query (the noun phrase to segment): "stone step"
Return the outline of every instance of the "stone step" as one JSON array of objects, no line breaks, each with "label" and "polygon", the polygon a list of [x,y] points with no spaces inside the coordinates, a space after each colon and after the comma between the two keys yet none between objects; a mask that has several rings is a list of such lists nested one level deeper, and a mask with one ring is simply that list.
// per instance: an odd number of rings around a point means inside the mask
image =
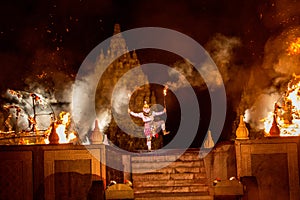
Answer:
[{"label": "stone step", "polygon": [[135,200],[213,200],[213,197],[208,195],[205,193],[182,193],[170,194],[160,193],[156,193],[154,194],[147,194],[135,195]]},{"label": "stone step", "polygon": [[133,186],[134,188],[147,187],[166,186],[164,187],[171,186],[206,186],[207,184],[207,180],[205,179],[192,179],[190,180],[164,180],[146,181],[135,181],[133,184]]},{"label": "stone step", "polygon": [[134,181],[147,181],[152,180],[150,181],[159,180],[190,180],[201,179],[205,179],[206,181],[206,174],[204,173],[196,173],[198,174],[192,173],[186,173],[180,174],[182,173],[175,174],[177,173],[171,174],[163,174],[151,173],[147,173],[145,174],[132,174],[132,177]]},{"label": "stone step", "polygon": [[176,167],[177,166],[158,168],[151,169],[149,168],[143,168],[140,166],[132,166],[132,173],[139,174],[141,173],[146,174],[150,173],[163,174],[181,173],[206,173],[206,171],[205,167],[184,167],[180,166]]},{"label": "stone step", "polygon": [[172,162],[177,160],[182,161],[195,161],[200,160],[199,154],[198,150],[197,152],[188,152],[190,151],[186,152],[180,156],[176,155],[156,155],[138,156],[134,156],[130,159],[133,163],[142,162]]},{"label": "stone step", "polygon": [[160,200],[158,199],[167,200],[198,200],[214,200],[209,194],[209,188],[206,175],[204,160],[199,157],[199,150],[189,150],[180,156],[178,156],[176,151],[163,155],[157,155],[151,154],[144,156],[135,156],[131,157],[131,162],[133,186],[135,196],[135,200]]},{"label": "stone step", "polygon": [[196,193],[200,193],[208,195],[209,193],[209,187],[205,185],[199,186],[200,185],[195,186],[191,185],[193,186],[174,186],[166,187],[162,186],[152,187],[134,188],[134,194],[143,194],[160,193],[166,193],[164,194],[171,193],[188,193],[192,192]]},{"label": "stone step", "polygon": [[204,162],[200,160],[196,160],[198,161],[175,161],[170,163],[166,162],[146,162],[132,163],[132,172],[135,173],[136,173],[135,170],[146,169],[161,169],[167,167],[173,168],[184,167],[203,167],[204,169]]},{"label": "stone step", "polygon": [[184,161],[188,161],[197,160],[201,159],[199,155],[199,151],[186,151],[181,155],[173,154],[175,155],[170,154],[166,155],[157,155],[153,154],[145,155],[141,155],[133,156],[131,161],[134,162],[142,162],[146,161],[153,162],[170,161],[180,160]]},{"label": "stone step", "polygon": [[199,156],[199,152],[185,152],[183,155],[178,158],[178,160],[183,161],[191,161],[200,160],[201,158]]},{"label": "stone step", "polygon": [[[159,169],[152,171],[148,172],[150,173],[165,174],[178,173],[205,173],[205,169],[204,167],[198,168],[200,167],[166,167],[164,168]],[[145,172],[144,174],[146,174]]]},{"label": "stone step", "polygon": [[176,161],[179,157],[174,155],[156,156],[155,155],[153,156],[135,156],[131,157],[131,161],[132,163],[147,162],[172,162]]}]

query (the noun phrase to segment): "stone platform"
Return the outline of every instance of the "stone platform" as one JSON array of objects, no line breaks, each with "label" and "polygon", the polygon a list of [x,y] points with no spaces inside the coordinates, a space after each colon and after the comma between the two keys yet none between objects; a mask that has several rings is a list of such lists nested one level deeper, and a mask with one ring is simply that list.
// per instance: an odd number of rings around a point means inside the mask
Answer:
[{"label": "stone platform", "polygon": [[137,156],[131,157],[132,173],[133,187],[136,200],[149,200],[160,199],[165,200],[188,199],[211,200],[212,198],[209,192],[209,185],[205,167],[204,160],[199,158],[199,149],[194,150],[190,149],[185,152],[184,154],[179,157],[175,156],[171,152],[166,155],[159,155]]},{"label": "stone platform", "polygon": [[[194,200],[203,200],[218,199],[217,195],[224,196],[220,199],[235,199],[236,191],[231,182],[226,182],[231,177],[236,177],[242,181],[245,187],[241,199],[254,200],[274,199],[279,200],[300,200],[299,176],[300,142],[300,137],[273,137],[256,140],[237,140],[233,142],[218,143],[203,159],[198,149],[189,149],[180,156],[174,156],[171,151],[163,155],[150,154],[121,155],[116,153],[113,148],[103,145],[92,145],[84,146],[68,144],[54,145],[0,146],[0,199],[86,199],[105,187],[105,184],[112,180],[116,180],[119,184],[126,179],[131,180],[133,184],[134,196],[135,200],[175,200],[179,199]],[[212,183],[217,178],[224,181],[219,186],[230,187],[231,192],[222,193],[222,188],[218,188],[218,195]],[[113,162],[126,169],[126,173],[107,167]],[[103,181],[102,186],[91,192],[92,184]]]},{"label": "stone platform", "polygon": [[238,177],[252,176],[256,178],[257,180],[259,192],[259,198],[262,200],[266,199],[285,200],[300,200],[299,173],[299,166],[300,168],[299,160],[300,154],[299,150],[300,144],[300,137],[270,137],[257,140],[236,140],[235,143],[237,166],[237,173]]},{"label": "stone platform", "polygon": [[84,146],[68,144],[61,144],[57,145],[38,145],[0,146],[0,199],[21,199],[30,200],[34,199],[38,200],[43,199],[86,199],[93,182],[103,180],[105,185],[106,175],[106,168],[105,164],[106,158],[106,151],[104,145],[94,145]]}]

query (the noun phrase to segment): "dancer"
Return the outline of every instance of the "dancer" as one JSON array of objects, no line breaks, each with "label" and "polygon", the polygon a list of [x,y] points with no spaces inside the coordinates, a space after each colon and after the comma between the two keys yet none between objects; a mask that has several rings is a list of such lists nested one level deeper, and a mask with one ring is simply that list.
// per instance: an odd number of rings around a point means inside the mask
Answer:
[{"label": "dancer", "polygon": [[156,135],[159,131],[159,128],[161,128],[163,132],[164,135],[170,134],[169,133],[165,128],[165,122],[164,120],[154,121],[154,117],[157,116],[161,115],[167,112],[165,107],[164,110],[159,112],[151,111],[149,106],[146,101],[144,101],[143,112],[141,112],[137,113],[133,112],[128,108],[128,113],[131,115],[142,119],[144,123],[144,133],[147,139],[147,142],[148,150],[151,150],[151,141],[152,137]]}]

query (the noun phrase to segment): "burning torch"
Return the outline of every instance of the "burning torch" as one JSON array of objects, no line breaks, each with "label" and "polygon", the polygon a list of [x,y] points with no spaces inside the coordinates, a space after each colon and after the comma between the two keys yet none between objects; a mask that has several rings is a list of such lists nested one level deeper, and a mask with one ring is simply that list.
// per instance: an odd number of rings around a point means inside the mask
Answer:
[{"label": "burning torch", "polygon": [[164,98],[164,106],[166,109],[166,97],[168,88],[167,84],[164,88],[163,92]]}]

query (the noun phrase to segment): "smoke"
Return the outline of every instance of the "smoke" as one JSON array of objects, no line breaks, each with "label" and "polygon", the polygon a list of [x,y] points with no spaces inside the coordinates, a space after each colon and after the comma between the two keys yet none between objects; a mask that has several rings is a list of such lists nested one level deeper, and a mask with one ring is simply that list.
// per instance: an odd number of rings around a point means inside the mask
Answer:
[{"label": "smoke", "polygon": [[256,131],[258,131],[264,129],[264,125],[262,120],[267,117],[268,113],[274,111],[274,104],[279,100],[281,96],[280,95],[277,91],[272,92],[268,91],[265,91],[265,93],[259,94],[256,98],[256,100],[250,109],[245,110],[245,115],[248,117],[245,117],[245,122],[250,124],[251,128],[252,128]]},{"label": "smoke", "polygon": [[198,86],[203,84],[203,82],[198,82],[194,80],[195,72],[193,71],[193,67],[191,63],[187,60],[182,60],[184,61],[179,61],[175,62],[173,66],[172,66],[174,70],[170,70],[168,71],[169,75],[173,80],[172,81],[168,81],[166,84],[171,90],[175,91],[180,88],[187,87],[189,83],[190,84],[194,86]]},{"label": "smoke", "polygon": [[109,113],[110,107],[106,105],[102,105],[97,112],[97,116],[93,116],[92,113],[96,113],[95,108],[95,104],[94,106],[89,102],[96,102],[100,99],[104,99],[106,98],[103,94],[95,95],[96,94],[99,78],[99,74],[103,74],[105,69],[107,68],[112,61],[111,57],[107,56],[105,59],[101,58],[102,54],[94,61],[90,60],[86,60],[84,64],[86,68],[84,70],[86,71],[81,71],[80,78],[77,77],[76,81],[73,86],[72,101],[72,111],[75,123],[76,123],[77,127],[80,137],[85,137],[89,129],[92,127],[95,119],[91,119],[92,116],[101,120],[102,115],[106,116],[105,119],[104,121],[100,122],[99,126],[100,130],[104,130],[106,126],[107,126],[111,119],[110,117],[107,117],[108,113]]},{"label": "smoke", "polygon": [[[46,130],[49,126],[54,113],[48,102],[48,100],[41,95],[36,93],[30,93],[22,91],[7,90],[7,91],[3,96],[9,103],[4,104],[3,107],[7,112],[8,116],[5,121],[6,128],[10,131],[14,130],[15,131],[29,131],[33,129],[33,124],[30,119],[33,119],[36,113],[36,126],[37,130]],[[33,103],[34,100],[34,105]]]},{"label": "smoke", "polygon": [[239,38],[233,37],[228,37],[218,33],[209,40],[205,46],[205,50],[206,49],[217,66],[216,70],[210,70],[215,68],[211,66],[211,61],[206,60],[199,66],[198,66],[201,76],[197,76],[198,72],[193,69],[193,63],[187,60],[177,61],[172,67],[179,73],[175,73],[174,70],[169,72],[169,76],[176,80],[174,81],[167,82],[167,84],[172,90],[176,90],[187,86],[187,83],[193,86],[204,88],[208,87],[209,89],[214,90],[221,86],[223,84],[225,84],[232,79],[235,79],[235,73],[228,73],[233,69],[235,64],[233,62],[235,54],[235,49],[241,46],[241,42]]},{"label": "smoke", "polygon": [[263,129],[263,124],[261,120],[267,116],[269,112],[274,112],[274,103],[278,101],[286,92],[288,83],[292,78],[293,73],[300,74],[300,60],[299,53],[291,54],[288,50],[291,43],[296,41],[300,36],[300,26],[294,26],[286,29],[276,36],[271,36],[265,45],[263,62],[261,66],[255,66],[252,68],[251,77],[246,88],[245,87],[243,98],[240,106],[244,108],[244,110],[248,109],[247,112],[248,117],[247,118],[251,128],[255,130],[259,130]]},{"label": "smoke", "polygon": [[[65,53],[50,50],[47,48],[40,48],[35,50],[33,57],[31,58],[31,64],[23,74],[22,80],[15,84],[18,91],[8,90],[2,95],[5,102],[2,103],[7,107],[14,106],[18,106],[21,110],[18,117],[14,108],[6,109],[6,114],[12,118],[6,120],[1,128],[2,129],[8,128],[8,122],[16,130],[23,130],[27,131],[32,129],[32,125],[29,121],[34,115],[34,105],[35,109],[37,130],[46,130],[49,126],[54,115],[58,115],[62,111],[70,112],[71,94],[73,83],[74,75],[71,73],[70,66],[74,62],[68,62],[65,57],[68,51],[66,49]],[[33,98],[32,94],[36,95],[38,99],[37,98],[33,106]],[[22,65],[27,66],[24,62]]]},{"label": "smoke", "polygon": [[[104,132],[107,127],[108,123],[109,124],[111,120],[111,112],[108,108],[107,110],[103,110],[101,113],[97,114],[97,116],[98,126],[101,132]],[[95,127],[95,123],[94,122],[91,126],[92,131]]]},{"label": "smoke", "polygon": [[25,84],[26,82],[27,86],[26,90],[32,92],[40,94],[48,99],[49,103],[56,103],[60,102],[69,103],[71,102],[71,93],[73,85],[73,81],[71,77],[67,75],[63,72],[57,71],[54,72],[52,71],[48,72],[42,72],[42,73],[35,76],[30,76],[25,79]]},{"label": "smoke", "polygon": [[292,56],[288,50],[292,42],[296,42],[298,40],[296,39],[300,37],[300,26],[294,26],[296,27],[291,27],[285,30],[279,35],[275,37],[271,37],[267,42],[265,46],[265,56],[263,64],[263,68],[268,69],[273,69],[277,76],[281,77],[285,77],[287,78],[293,74],[293,73],[300,74],[300,60],[299,53]]},{"label": "smoke", "polygon": [[115,111],[119,114],[120,114],[124,113],[124,109],[121,108],[124,108],[129,103],[129,99],[128,94],[130,94],[130,90],[127,89],[125,85],[124,85],[120,87],[115,87],[115,88],[112,99],[112,106]]},{"label": "smoke", "polygon": [[[78,97],[74,99],[72,101],[72,113],[78,113],[74,115],[74,119],[78,130],[80,135],[86,134],[88,130],[92,125],[90,121],[85,119],[89,118],[91,113],[95,112],[94,110],[89,103],[88,100],[89,99],[93,98],[92,94],[96,93],[95,92],[90,86],[90,84],[96,84],[92,82],[97,80],[96,73],[90,73],[84,77],[80,80],[75,81],[74,89],[75,87],[77,94],[76,92],[75,94],[73,90],[73,98],[74,96]],[[84,96],[87,98],[80,98],[80,96]],[[100,129],[102,128],[101,126]]]},{"label": "smoke", "polygon": [[110,122],[111,120],[111,114],[110,110],[105,110],[107,111],[102,112],[96,116],[98,117],[96,118],[100,119],[99,121],[99,125],[100,131],[104,132],[105,129]]},{"label": "smoke", "polygon": [[289,45],[297,40],[300,36],[299,18],[300,14],[299,6],[299,2],[290,0],[278,0],[263,5],[260,8],[260,14],[262,21],[267,28],[281,30],[278,34],[271,36],[265,44],[263,62],[261,65],[253,66],[248,84],[244,91],[244,94],[239,108],[246,110],[247,116],[247,121],[252,129],[257,130],[263,129],[262,119],[268,116],[268,113],[274,111],[274,103],[280,99],[287,89],[287,84],[291,79],[293,74],[300,74],[300,59],[299,54],[291,55],[288,51]]},{"label": "smoke", "polygon": [[[233,61],[236,48],[240,47],[242,43],[240,39],[236,37],[228,37],[224,35],[220,34],[216,34],[205,46],[205,47],[214,61],[218,67],[223,79],[224,83],[226,84],[234,75],[231,70],[235,67],[231,66],[234,65]],[[216,80],[217,86],[221,82],[220,80]],[[207,74],[209,77],[209,72]],[[214,73],[216,72],[212,72],[210,73]]]}]

